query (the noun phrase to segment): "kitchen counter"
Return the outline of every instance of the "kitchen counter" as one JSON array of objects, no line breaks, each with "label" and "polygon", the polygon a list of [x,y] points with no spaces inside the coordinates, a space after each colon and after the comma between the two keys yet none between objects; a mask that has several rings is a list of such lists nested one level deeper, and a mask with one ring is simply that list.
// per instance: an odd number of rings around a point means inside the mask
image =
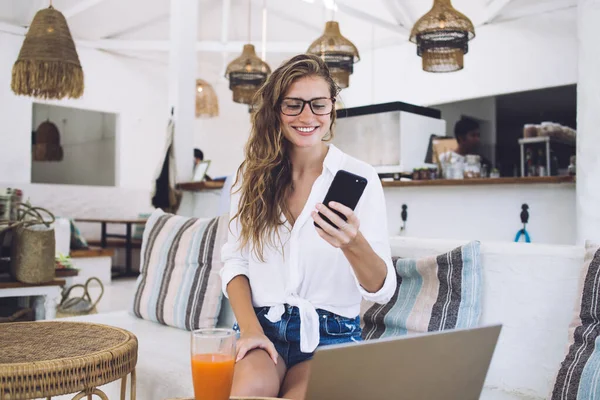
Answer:
[{"label": "kitchen counter", "polygon": [[573,183],[575,182],[575,178],[571,176],[553,176],[549,177],[529,177],[521,178],[517,177],[497,178],[483,178],[465,179],[449,180],[445,179],[429,180],[403,181],[383,181],[382,183],[383,187],[408,187],[431,186],[468,186],[491,185],[531,184],[552,184]]},{"label": "kitchen counter", "polygon": [[[550,177],[535,177],[517,178],[513,177],[501,178],[466,179],[452,180],[443,179],[431,180],[401,181],[382,181],[382,187],[409,187],[432,186],[465,186],[488,185],[535,184],[552,184],[575,183],[575,178],[571,176],[552,176]],[[224,182],[204,181],[202,182],[185,182],[177,184],[177,189],[184,191],[195,192],[220,189],[223,187]]]}]

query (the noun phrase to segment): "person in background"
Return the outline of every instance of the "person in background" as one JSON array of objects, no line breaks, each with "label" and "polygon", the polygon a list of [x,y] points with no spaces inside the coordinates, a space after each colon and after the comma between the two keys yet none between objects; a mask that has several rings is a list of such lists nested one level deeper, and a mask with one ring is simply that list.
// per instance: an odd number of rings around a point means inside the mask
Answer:
[{"label": "person in background", "polygon": [[198,165],[198,164],[204,160],[204,156],[202,151],[198,148],[194,148],[194,166]]},{"label": "person in background", "polygon": [[466,155],[480,155],[481,165],[487,165],[487,170],[490,171],[491,163],[480,154],[480,148],[481,144],[480,139],[480,127],[478,122],[468,117],[463,117],[454,125],[454,135],[457,141],[457,149],[443,153],[439,158],[441,164],[447,163],[466,162]]},{"label": "person in background", "polygon": [[[202,151],[198,148],[194,148],[194,169],[195,169],[197,165],[201,163],[204,159],[204,156]],[[207,175],[205,175],[204,179],[207,181],[211,181],[212,179]]]}]

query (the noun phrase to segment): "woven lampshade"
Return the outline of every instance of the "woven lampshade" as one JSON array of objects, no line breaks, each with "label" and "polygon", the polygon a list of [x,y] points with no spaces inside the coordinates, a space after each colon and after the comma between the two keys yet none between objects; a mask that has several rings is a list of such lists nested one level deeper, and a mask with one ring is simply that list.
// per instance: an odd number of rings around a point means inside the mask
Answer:
[{"label": "woven lampshade", "polygon": [[347,88],[349,85],[349,78],[353,71],[353,65],[361,59],[356,46],[341,34],[338,22],[334,21],[327,21],[323,35],[316,39],[309,47],[307,53],[317,55],[321,57],[329,68],[331,76],[340,88]]},{"label": "woven lampshade", "polygon": [[49,121],[45,121],[37,128],[35,138],[35,143],[32,148],[32,159],[35,161],[63,161],[63,150],[60,141],[60,134],[56,125]]},{"label": "woven lampshade", "polygon": [[474,26],[468,18],[453,7],[450,0],[435,0],[432,9],[414,24],[409,40],[417,44],[417,54],[422,57],[423,70],[430,72],[450,72],[461,70],[464,66],[463,56],[468,53],[468,42],[475,37]]},{"label": "woven lampshade", "polygon": [[11,88],[15,94],[31,96],[45,99],[78,98],[82,96],[84,89],[84,74],[65,17],[51,6],[49,8],[38,11],[35,16],[27,33],[17,60],[13,66]]},{"label": "woven lampshade", "polygon": [[271,71],[269,65],[260,59],[256,54],[254,45],[250,44],[245,44],[241,55],[230,63],[227,67],[225,75],[230,80],[229,87],[233,93],[233,101],[238,103],[247,104],[251,104],[256,91],[263,85]]},{"label": "woven lampshade", "polygon": [[209,83],[201,79],[197,79],[196,84],[196,99],[195,114],[196,118],[209,118],[219,116],[219,110],[218,99],[215,91]]}]

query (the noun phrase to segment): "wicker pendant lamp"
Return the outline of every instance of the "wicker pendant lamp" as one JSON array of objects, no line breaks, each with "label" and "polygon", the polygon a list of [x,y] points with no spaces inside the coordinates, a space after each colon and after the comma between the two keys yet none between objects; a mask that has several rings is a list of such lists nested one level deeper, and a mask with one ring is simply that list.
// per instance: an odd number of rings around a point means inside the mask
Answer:
[{"label": "wicker pendant lamp", "polygon": [[197,79],[196,84],[196,97],[195,114],[196,118],[209,118],[219,116],[219,110],[218,99],[215,91],[209,83],[201,79]]},{"label": "wicker pendant lamp", "polygon": [[[228,64],[225,75],[229,80],[229,86],[233,93],[233,101],[237,103],[246,104],[252,104],[253,98],[258,89],[263,85],[271,71],[269,65],[257,56],[254,45],[249,43],[244,45],[243,50],[241,55]],[[251,41],[251,0],[249,0],[248,21],[248,41]]]},{"label": "wicker pendant lamp", "polygon": [[417,53],[422,59],[423,70],[429,72],[451,72],[463,69],[464,65],[464,56],[468,51],[468,42],[475,37],[474,26],[468,18],[453,7],[450,0],[435,0],[432,9],[415,23],[411,32],[410,41],[417,44]]},{"label": "wicker pendant lamp", "polygon": [[78,98],[82,96],[84,89],[84,74],[64,15],[51,6],[37,12],[27,33],[17,60],[13,66],[11,88],[15,94],[47,99]]},{"label": "wicker pendant lamp", "polygon": [[324,33],[309,46],[307,53],[320,56],[328,66],[332,77],[341,89],[349,87],[349,78],[353,71],[353,65],[361,59],[355,45],[342,35],[337,21],[327,21]]}]

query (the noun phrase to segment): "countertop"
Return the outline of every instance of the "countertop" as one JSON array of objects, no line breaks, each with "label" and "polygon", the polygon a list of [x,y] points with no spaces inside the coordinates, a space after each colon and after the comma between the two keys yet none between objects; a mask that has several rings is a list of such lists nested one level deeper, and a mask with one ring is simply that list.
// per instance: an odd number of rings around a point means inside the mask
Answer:
[{"label": "countertop", "polygon": [[[465,186],[488,185],[503,185],[526,184],[562,184],[575,182],[575,177],[569,176],[553,176],[549,177],[533,177],[517,178],[513,177],[501,178],[466,179],[450,180],[443,179],[429,180],[403,181],[382,181],[382,187],[409,187],[432,186]],[[224,182],[202,181],[204,182],[185,182],[177,184],[176,188],[183,191],[196,192],[210,190],[217,190],[223,187]]]}]

